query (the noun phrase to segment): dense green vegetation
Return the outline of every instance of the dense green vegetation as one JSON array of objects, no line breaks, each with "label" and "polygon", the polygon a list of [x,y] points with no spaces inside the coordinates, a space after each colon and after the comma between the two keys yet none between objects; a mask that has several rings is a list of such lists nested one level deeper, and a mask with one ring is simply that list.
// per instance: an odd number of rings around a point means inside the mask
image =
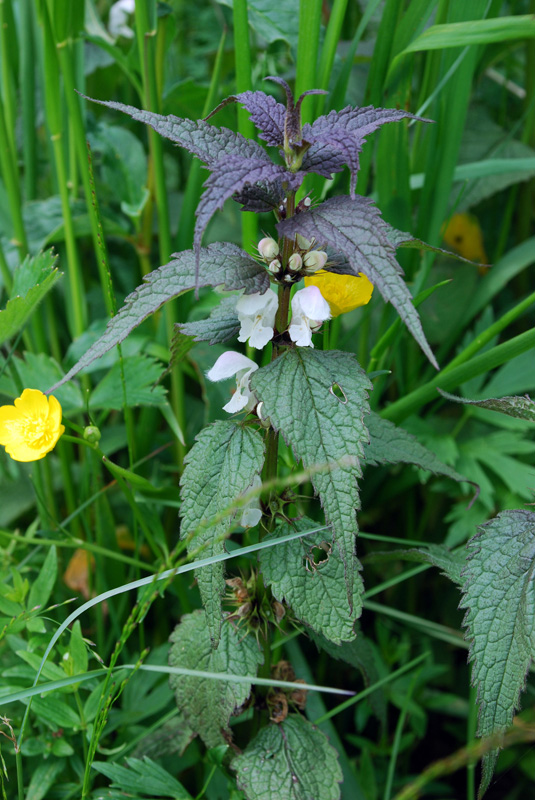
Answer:
[{"label": "dense green vegetation", "polygon": [[[328,0],[183,0],[110,3],[106,0],[0,0],[0,439],[7,451],[0,456],[0,782],[4,799],[153,798],[368,800],[426,797],[507,800],[529,796],[535,776],[531,667],[534,650],[535,486],[534,393],[535,7],[533,0]],[[228,349],[241,353],[240,367],[222,374]],[[367,128],[350,108],[373,106]],[[295,114],[287,87],[296,99],[313,89]],[[201,123],[226,98],[239,96]]]}]

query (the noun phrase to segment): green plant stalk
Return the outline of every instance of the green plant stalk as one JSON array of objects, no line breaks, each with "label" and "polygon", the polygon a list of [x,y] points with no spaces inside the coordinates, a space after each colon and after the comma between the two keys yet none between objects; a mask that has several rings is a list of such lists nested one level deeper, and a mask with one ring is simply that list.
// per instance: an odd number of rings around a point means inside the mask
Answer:
[{"label": "green plant stalk", "polygon": [[[346,10],[347,8],[348,0],[334,0],[329,19],[321,51],[319,69],[319,78],[316,86],[308,88],[319,88],[328,90],[330,78]],[[319,95],[316,100],[315,116],[322,115],[326,102],[326,95]]]},{"label": "green plant stalk", "polygon": [[366,600],[363,605],[363,607],[380,614],[383,614],[399,621],[407,624],[437,639],[461,648],[468,649],[470,644],[464,640],[461,633],[438,623],[410,614],[406,613],[382,604]]},{"label": "green plant stalk", "polygon": [[57,53],[49,18],[47,6],[43,2],[42,9],[44,56],[45,108],[47,122],[53,147],[53,153],[64,221],[67,256],[68,285],[70,300],[69,318],[71,336],[75,339],[84,332],[87,326],[87,311],[81,269],[69,199],[68,182],[68,174],[63,145],[62,134],[63,125],[58,90],[60,80]]},{"label": "green plant stalk", "polygon": [[[297,60],[295,86],[295,95],[297,99],[303,92],[317,87],[317,69],[321,20],[322,0],[308,0],[299,3],[299,28],[297,52]],[[311,122],[314,107],[313,98],[305,98],[301,108],[301,115],[303,123]]]},{"label": "green plant stalk", "polygon": [[36,110],[35,105],[35,56],[34,39],[35,31],[31,0],[21,0],[20,5],[21,18],[25,20],[20,30],[21,61],[20,66],[20,87],[22,122],[22,146],[24,169],[24,194],[26,201],[36,198],[37,156],[37,139],[35,129]]},{"label": "green plant stalk", "polygon": [[17,786],[18,800],[25,800],[24,783],[21,748],[17,744],[15,747],[16,773],[17,773]]},{"label": "green plant stalk", "polygon": [[17,38],[17,31],[12,26],[14,22],[11,0],[0,0],[0,57],[1,71],[2,93],[5,106],[5,119],[10,151],[12,155],[16,153],[15,134],[16,115],[15,104],[15,96],[12,71],[9,59],[10,52],[9,37]]},{"label": "green plant stalk", "polygon": [[57,43],[58,58],[65,89],[65,94],[71,127],[73,144],[75,148],[79,171],[82,181],[91,228],[94,248],[97,256],[97,264],[103,296],[107,312],[111,316],[114,312],[112,297],[114,292],[110,291],[106,249],[99,217],[93,179],[88,167],[88,152],[84,124],[79,100],[74,83],[74,67],[71,48],[68,41]]},{"label": "green plant stalk", "polygon": [[535,345],[535,330],[530,330],[477,356],[462,363],[450,370],[446,369],[438,373],[435,378],[389,406],[380,413],[382,417],[398,424],[404,419],[416,411],[422,406],[438,397],[437,388],[448,391],[476,376],[484,373],[500,365],[525,352]]},{"label": "green plant stalk", "polygon": [[[237,93],[252,90],[252,65],[250,39],[247,8],[247,0],[234,0],[233,7],[234,44],[236,82]],[[242,232],[242,247],[249,252],[259,239],[257,214],[251,212],[241,212]],[[245,138],[254,140],[256,136],[256,130],[246,110],[238,107],[238,130]]]},{"label": "green plant stalk", "polygon": [[408,704],[414,690],[416,679],[419,675],[419,671],[412,676],[410,685],[403,698],[404,701],[402,709],[397,722],[394,738],[392,745],[391,755],[389,761],[385,786],[383,800],[390,800],[394,778],[396,764],[401,744],[401,738],[408,711]]},{"label": "green plant stalk", "polygon": [[[469,710],[467,728],[467,747],[472,747],[475,743],[477,727],[478,710],[477,701],[477,688],[471,685],[469,696]],[[477,759],[473,758],[467,763],[467,800],[475,800],[476,794],[475,788],[476,786],[476,773]]]},{"label": "green plant stalk", "polygon": [[16,163],[16,155],[11,148],[2,98],[0,97],[0,166],[9,202],[9,206],[12,218],[14,231],[16,239],[15,243],[22,259],[26,255],[28,249],[22,213],[22,207]]}]

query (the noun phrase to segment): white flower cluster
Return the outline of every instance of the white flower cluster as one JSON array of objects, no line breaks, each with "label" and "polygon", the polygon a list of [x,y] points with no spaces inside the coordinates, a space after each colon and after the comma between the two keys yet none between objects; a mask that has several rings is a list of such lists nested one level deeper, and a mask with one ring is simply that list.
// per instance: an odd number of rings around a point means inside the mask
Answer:
[{"label": "white flower cluster", "polygon": [[[279,299],[275,291],[269,289],[263,293],[254,293],[241,296],[235,305],[240,325],[238,341],[247,342],[256,349],[262,349],[273,338]],[[296,292],[291,301],[292,318],[288,331],[289,338],[299,347],[313,347],[312,334],[327,320],[331,318],[330,307],[317,286],[309,286]],[[207,376],[210,381],[220,381],[236,375],[237,389],[231,399],[223,408],[231,414],[241,410],[252,411],[258,401],[249,388],[249,377],[259,366],[246,356],[229,350],[219,357]],[[313,244],[300,237],[299,246],[305,252],[292,254],[288,263],[289,273],[314,272],[326,265],[327,254],[322,251],[309,249]],[[268,271],[279,276],[282,269],[280,260],[278,243],[273,239],[265,237],[258,244],[258,252],[266,262]]]}]

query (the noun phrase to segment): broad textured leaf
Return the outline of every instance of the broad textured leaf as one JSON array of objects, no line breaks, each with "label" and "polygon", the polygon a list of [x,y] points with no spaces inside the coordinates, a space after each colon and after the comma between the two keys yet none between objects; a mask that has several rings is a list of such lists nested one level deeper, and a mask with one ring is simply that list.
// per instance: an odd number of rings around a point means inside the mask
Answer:
[{"label": "broad textured leaf", "polygon": [[126,759],[127,767],[109,762],[93,762],[92,767],[98,772],[104,775],[112,781],[110,785],[113,788],[120,788],[124,793],[140,794],[148,796],[167,797],[177,800],[191,800],[191,796],[183,786],[168,772],[156,762],[146,756],[141,759],[131,757]]},{"label": "broad textured leaf", "polygon": [[465,405],[472,405],[503,413],[510,416],[530,421],[535,423],[535,401],[527,395],[523,396],[508,396],[500,398],[492,398],[477,400],[471,400],[454,395],[439,389],[437,390],[447,399]]},{"label": "broad textured leaf", "polygon": [[419,563],[427,563],[436,567],[457,586],[461,587],[463,583],[461,574],[466,562],[464,550],[458,550],[454,552],[444,545],[430,544],[424,548],[398,549],[387,551],[376,551],[366,556],[366,562],[373,563],[388,562],[401,560]]},{"label": "broad textured leaf", "polygon": [[232,767],[237,773],[238,787],[243,790],[248,800],[339,800],[342,775],[337,753],[321,731],[301,716],[290,715],[280,724],[270,724],[262,729],[241,755],[233,760]]},{"label": "broad textured leaf", "polygon": [[74,366],[50,391],[54,390],[113,347],[123,341],[130,332],[166,302],[195,287],[222,285],[227,290],[244,289],[246,294],[266,291],[269,286],[269,274],[243,251],[235,245],[228,243],[216,243],[200,250],[198,280],[196,282],[196,254],[191,250],[179,252],[171,262],[146,275],[144,283],[128,296],[118,314],[110,320],[103,335],[93,344]]},{"label": "broad textured leaf", "polygon": [[[171,635],[170,640],[172,644],[169,654],[169,666],[243,676],[256,674],[257,668],[263,661],[262,652],[254,636],[247,636],[230,622],[225,621],[221,630],[221,639],[217,650],[213,650],[204,612],[199,610],[183,617]],[[175,699],[189,726],[198,733],[208,748],[228,743],[231,733],[228,725],[230,718],[248,699],[252,684],[218,681],[211,679],[179,675],[170,677],[170,685],[175,694]]]},{"label": "broad textured leaf", "polygon": [[351,171],[350,193],[354,197],[359,165],[359,155],[367,136],[384,124],[405,119],[413,119],[423,122],[431,122],[399,109],[377,108],[370,106],[359,108],[348,106],[340,111],[331,111],[328,115],[319,117],[311,125],[307,124],[303,127],[303,139],[312,144],[303,159],[302,169],[307,172],[315,172],[328,178],[332,178],[332,173],[341,171],[346,164]]},{"label": "broad textured leaf", "polygon": [[[357,480],[361,475],[360,460],[369,435],[362,418],[370,411],[367,400],[371,383],[353,355],[337,351],[322,352],[307,348],[297,348],[288,350],[267,366],[254,372],[249,383],[258,398],[264,402],[264,409],[276,430],[280,430],[298,460],[302,460],[305,467],[314,469],[311,480],[320,497],[325,513],[326,520],[332,527],[334,540],[344,563],[348,601],[353,602],[355,576],[359,573],[355,553],[355,537],[358,530],[355,510],[360,507]],[[341,389],[345,399],[335,396],[336,386]]]},{"label": "broad textured leaf", "polygon": [[[359,622],[355,625],[356,633],[356,638],[349,642],[343,642],[339,645],[334,644],[323,636],[312,633],[311,637],[319,649],[323,649],[333,658],[344,662],[359,670],[367,687],[379,680],[380,676],[373,648],[369,639],[362,633]],[[381,687],[367,697],[374,712],[384,727],[386,727],[387,719],[387,705],[384,692]]]},{"label": "broad textured leaf", "polygon": [[390,227],[382,218],[378,209],[373,205],[371,200],[358,196],[354,198],[337,196],[314,208],[278,223],[277,228],[282,235],[289,236],[299,233],[309,239],[315,238],[318,243],[329,245],[346,258],[352,274],[363,273],[377,288],[387,302],[391,302],[426,355],[434,366],[439,368],[425,337],[418,314],[413,305],[411,294],[402,277],[402,271],[395,257],[395,247],[389,239]]},{"label": "broad textured leaf", "polygon": [[[468,543],[469,557],[462,577],[466,579],[461,607],[468,609],[463,623],[468,628],[467,637],[471,640],[470,659],[473,663],[472,682],[478,687],[479,719],[478,736],[485,736],[506,730],[511,723],[533,658],[535,645],[535,513],[522,509],[503,512],[479,528],[478,534]],[[491,779],[497,756],[494,752],[484,757],[481,793],[486,789]]]},{"label": "broad textured leaf", "polygon": [[[349,603],[344,578],[344,565],[337,550],[332,550],[330,546],[327,552],[318,548],[324,540],[324,534],[308,536],[305,540],[298,539],[261,551],[259,558],[264,580],[269,585],[275,598],[280,601],[285,600],[290,606],[296,617],[318,633],[337,644],[355,638],[354,625],[362,610],[361,597],[363,588],[360,573],[356,574],[352,606]],[[314,521],[304,518],[292,524],[285,523],[266,539],[276,539],[291,533],[295,530],[311,530],[315,525]],[[320,560],[316,564],[316,557],[319,552]]]},{"label": "broad textured leaf", "polygon": [[91,394],[88,406],[92,409],[121,410],[125,404],[129,407],[137,406],[160,405],[166,403],[166,390],[162,385],[155,386],[162,374],[162,367],[159,362],[145,355],[139,355],[123,359],[122,365],[117,362],[106,374]]},{"label": "broad textured leaf", "polygon": [[237,296],[223,298],[219,304],[212,310],[208,319],[193,322],[178,324],[177,326],[183,334],[189,337],[194,337],[194,341],[208,341],[212,344],[223,343],[234,337],[238,333],[240,326],[236,310]]},{"label": "broad textured leaf", "polygon": [[6,303],[6,308],[0,311],[0,344],[13,337],[18,333],[27,321],[37,306],[62,275],[55,266],[57,257],[51,249],[32,257],[27,256],[19,267],[14,271],[11,299]]},{"label": "broad textured leaf", "polygon": [[284,139],[284,125],[286,110],[284,105],[276,101],[274,97],[261,91],[247,91],[227,97],[207,118],[208,120],[223,107],[232,101],[241,104],[250,114],[251,121],[260,132],[258,136],[272,146],[282,146]]},{"label": "broad textured leaf", "polygon": [[393,464],[402,463],[415,465],[436,475],[443,475],[459,482],[472,482],[441,461],[436,455],[417,440],[411,433],[374,413],[372,413],[364,419],[370,435],[370,441],[364,450],[364,458],[367,465],[376,466],[380,464]]},{"label": "broad textured leaf", "polygon": [[279,207],[283,203],[285,196],[282,178],[278,178],[269,182],[264,181],[260,181],[252,185],[245,185],[241,191],[237,192],[233,195],[233,199],[244,207],[240,210],[251,211],[256,213],[267,212]]},{"label": "broad textured leaf", "polygon": [[266,154],[261,145],[226,128],[217,128],[203,120],[194,121],[189,119],[180,118],[173,115],[163,116],[153,112],[138,109],[134,107],[113,101],[103,101],[86,97],[91,101],[126,114],[135,120],[148,125],[162,136],[178,144],[199,158],[210,166],[213,162],[231,155],[239,155],[245,158],[266,158]]},{"label": "broad textured leaf", "polygon": [[[203,546],[199,559],[224,552],[224,537],[233,523],[238,511],[232,508],[233,503],[252,486],[254,477],[260,473],[263,464],[264,446],[261,435],[253,428],[246,428],[231,420],[220,420],[202,430],[185,459],[186,466],[181,479],[181,538],[185,539],[193,534],[201,525],[224,513],[223,519],[202,527],[188,543],[189,553]],[[225,588],[222,562],[196,571],[196,577],[207,614],[207,621],[213,643],[217,646],[221,624],[221,597]]]},{"label": "broad textured leaf", "polygon": [[298,190],[305,174],[299,172],[293,173],[286,171],[284,167],[273,163],[262,150],[262,157],[247,158],[230,155],[210,165],[212,172],[204,184],[205,189],[196,208],[195,243],[199,247],[203,231],[216,210],[221,209],[227,199],[240,192],[246,187],[253,187],[257,182],[263,187],[273,182],[276,186],[282,181],[292,190]]}]

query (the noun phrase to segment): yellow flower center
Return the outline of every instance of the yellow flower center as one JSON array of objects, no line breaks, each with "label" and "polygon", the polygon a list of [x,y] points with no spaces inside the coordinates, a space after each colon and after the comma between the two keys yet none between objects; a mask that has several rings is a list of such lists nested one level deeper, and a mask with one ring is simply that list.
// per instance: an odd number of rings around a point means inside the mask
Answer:
[{"label": "yellow flower center", "polygon": [[28,447],[39,449],[48,446],[54,437],[54,431],[50,429],[48,419],[43,417],[38,418],[26,417],[21,420],[17,426],[18,430],[18,434],[26,443]]}]

